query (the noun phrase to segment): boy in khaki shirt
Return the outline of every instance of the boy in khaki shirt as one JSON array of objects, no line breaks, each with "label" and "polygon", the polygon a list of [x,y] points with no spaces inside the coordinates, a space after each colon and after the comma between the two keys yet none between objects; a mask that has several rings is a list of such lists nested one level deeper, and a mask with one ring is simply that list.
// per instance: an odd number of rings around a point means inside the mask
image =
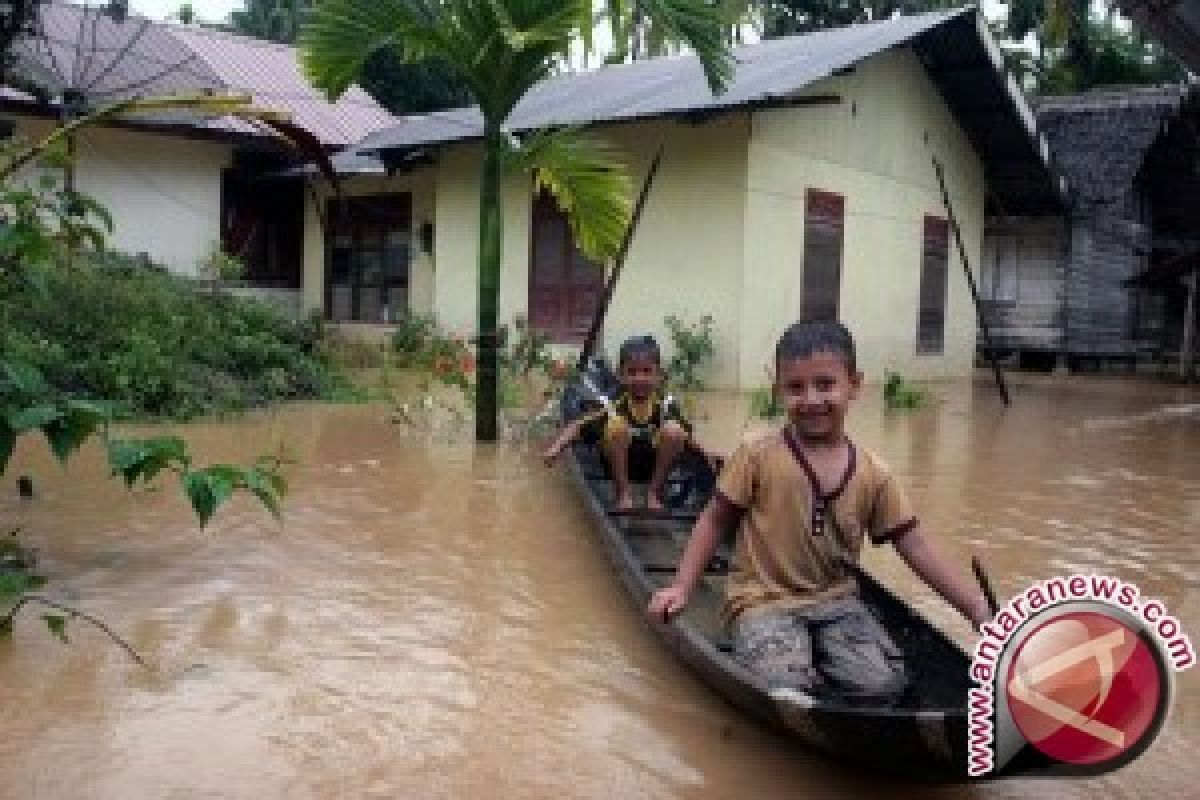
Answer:
[{"label": "boy in khaki shirt", "polygon": [[772,688],[783,687],[809,692],[827,685],[845,696],[887,701],[900,695],[908,683],[900,651],[858,596],[844,562],[857,562],[864,538],[878,544],[890,541],[913,571],[977,627],[989,617],[987,601],[979,590],[963,581],[921,528],[905,494],[881,459],[851,442],[844,433],[845,415],[861,384],[852,336],[838,322],[809,322],[792,325],[776,344],[774,390],[787,411],[788,424],[781,430],[740,446],[721,473],[714,497],[698,519],[672,584],[654,593],[647,612],[659,622],[682,610],[724,531],[736,525],[738,532],[734,563],[726,585],[726,616],[732,623],[735,656],[762,675]]}]

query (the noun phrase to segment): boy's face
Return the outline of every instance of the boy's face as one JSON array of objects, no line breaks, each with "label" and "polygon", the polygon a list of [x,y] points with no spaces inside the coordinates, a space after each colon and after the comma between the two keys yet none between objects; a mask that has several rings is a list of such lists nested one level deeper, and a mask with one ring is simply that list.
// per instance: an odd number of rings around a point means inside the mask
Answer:
[{"label": "boy's face", "polygon": [[623,387],[637,400],[644,400],[660,385],[662,378],[662,371],[656,359],[650,353],[634,353],[621,364],[618,373],[618,377]]},{"label": "boy's face", "polygon": [[844,360],[834,353],[818,352],[805,357],[784,359],[777,365],[775,391],[796,431],[802,438],[812,441],[833,442],[842,437],[844,420],[850,403],[857,395],[861,384],[861,373],[849,371]]}]

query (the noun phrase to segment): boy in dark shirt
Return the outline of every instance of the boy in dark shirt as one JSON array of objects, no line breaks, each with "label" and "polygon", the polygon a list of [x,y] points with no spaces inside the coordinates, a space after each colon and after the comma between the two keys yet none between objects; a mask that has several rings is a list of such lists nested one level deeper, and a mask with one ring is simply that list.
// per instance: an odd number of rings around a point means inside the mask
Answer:
[{"label": "boy in dark shirt", "polygon": [[584,415],[566,426],[542,456],[548,465],[552,465],[563,449],[576,439],[600,445],[608,462],[614,482],[616,510],[630,510],[633,506],[631,482],[648,482],[647,507],[655,512],[663,510],[662,490],[671,464],[690,442],[691,428],[674,397],[662,393],[663,373],[659,348],[654,338],[648,335],[629,338],[620,347],[617,376],[621,384],[621,392],[615,401],[607,403],[605,408]]}]

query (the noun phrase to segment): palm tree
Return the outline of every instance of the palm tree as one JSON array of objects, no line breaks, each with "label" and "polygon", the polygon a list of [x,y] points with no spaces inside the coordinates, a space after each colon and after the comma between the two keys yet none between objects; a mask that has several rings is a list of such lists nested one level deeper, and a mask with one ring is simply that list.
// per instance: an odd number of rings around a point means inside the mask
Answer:
[{"label": "palm tree", "polygon": [[958,0],[761,0],[757,4],[762,15],[764,36],[770,38],[886,19],[898,14],[909,14],[949,8],[964,4]]},{"label": "palm tree", "polygon": [[309,11],[310,0],[246,0],[244,9],[229,12],[230,26],[238,33],[272,41],[291,43],[296,39],[303,17]]},{"label": "palm tree", "polygon": [[[500,181],[503,168],[533,169],[538,182],[550,190],[568,216],[580,248],[591,257],[605,260],[615,253],[630,216],[629,181],[612,150],[573,130],[534,135],[518,143],[502,129],[512,110],[528,90],[559,67],[573,40],[589,42],[594,23],[592,0],[317,0],[300,36],[302,58],[311,81],[335,98],[360,75],[366,59],[378,50],[391,49],[406,62],[439,61],[462,79],[482,113],[484,150],[480,196],[478,341],[479,345],[476,438],[483,442],[497,439],[497,321],[502,238]],[[632,0],[642,14],[674,39],[695,49],[713,92],[720,91],[732,76],[733,64],[717,10],[705,0]]]},{"label": "palm tree", "polygon": [[[1007,21],[1007,33],[1014,41],[1021,41],[1032,33],[1036,40],[1036,52],[1033,60],[1037,75],[1039,91],[1073,91],[1084,81],[1082,77],[1090,72],[1092,51],[1090,23],[1090,0],[1011,0]],[[1050,54],[1050,49],[1061,49],[1061,55]]]},{"label": "palm tree", "polygon": [[[662,25],[662,19],[648,15],[640,3],[629,0],[603,0],[596,18],[606,23],[612,48],[605,58],[605,63],[623,63],[627,61],[666,55],[671,49],[688,44],[678,38],[678,33],[669,25]],[[717,0],[709,3],[717,14],[726,42],[738,44],[744,27],[753,26],[759,15],[756,0]],[[588,41],[585,45],[589,50],[592,43]]]}]

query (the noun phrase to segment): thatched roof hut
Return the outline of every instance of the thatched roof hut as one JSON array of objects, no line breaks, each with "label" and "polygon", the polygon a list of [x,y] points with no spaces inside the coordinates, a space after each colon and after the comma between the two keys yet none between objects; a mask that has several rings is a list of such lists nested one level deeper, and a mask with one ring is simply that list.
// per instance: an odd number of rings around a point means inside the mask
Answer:
[{"label": "thatched roof hut", "polygon": [[1039,127],[1050,141],[1057,163],[1072,189],[1062,267],[1059,348],[1069,357],[1133,358],[1144,353],[1178,349],[1182,334],[1187,292],[1182,277],[1196,268],[1200,245],[1200,126],[1200,87],[1174,85],[1044,98],[1036,104]]}]

